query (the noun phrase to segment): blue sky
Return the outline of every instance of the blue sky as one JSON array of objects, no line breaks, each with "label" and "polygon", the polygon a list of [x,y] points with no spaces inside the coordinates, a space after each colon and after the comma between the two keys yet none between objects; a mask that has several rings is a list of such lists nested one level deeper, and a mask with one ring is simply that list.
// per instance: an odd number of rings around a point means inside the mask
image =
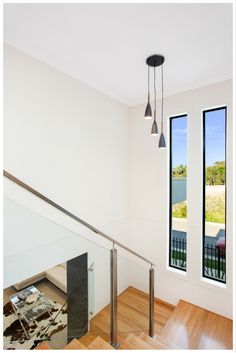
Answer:
[{"label": "blue sky", "polygon": [[176,118],[172,119],[172,161],[173,167],[175,167],[181,164],[185,165],[187,162],[187,117],[179,117],[181,118]]},{"label": "blue sky", "polygon": [[[212,165],[217,161],[225,161],[225,110],[223,109],[221,110],[207,112],[205,116],[205,142],[206,164],[207,166]],[[172,119],[172,159],[173,167],[177,166],[181,164],[187,164],[187,117],[182,117],[178,118]]]},{"label": "blue sky", "polygon": [[217,161],[225,161],[225,110],[223,109],[218,111],[207,112],[205,116],[205,148],[206,164],[207,166],[212,165]]}]

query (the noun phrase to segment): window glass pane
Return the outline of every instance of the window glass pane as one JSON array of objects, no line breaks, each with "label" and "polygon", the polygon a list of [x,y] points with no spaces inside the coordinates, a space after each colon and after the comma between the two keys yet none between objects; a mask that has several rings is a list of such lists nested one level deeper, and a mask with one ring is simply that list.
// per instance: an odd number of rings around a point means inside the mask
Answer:
[{"label": "window glass pane", "polygon": [[187,238],[187,195],[186,191],[187,175],[187,117],[185,114],[184,116],[174,117],[170,119],[170,229],[169,252],[169,266],[177,268],[186,271],[186,258],[187,256],[186,252]]},{"label": "window glass pane", "polygon": [[222,282],[226,282],[226,253],[225,249],[226,243],[225,215],[226,183],[226,107],[217,109],[205,111],[203,117],[203,135],[204,139],[203,166],[203,179],[204,183],[203,188],[203,276]]}]

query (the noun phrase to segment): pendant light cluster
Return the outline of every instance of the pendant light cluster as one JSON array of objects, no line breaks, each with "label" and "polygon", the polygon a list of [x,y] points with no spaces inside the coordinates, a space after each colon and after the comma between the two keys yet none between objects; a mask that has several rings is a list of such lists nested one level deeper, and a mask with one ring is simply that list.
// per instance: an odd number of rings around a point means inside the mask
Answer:
[{"label": "pendant light cluster", "polygon": [[152,119],[152,110],[150,100],[150,70],[153,66],[154,70],[154,107],[153,122],[151,130],[151,135],[154,136],[158,135],[157,116],[157,110],[156,103],[157,99],[156,88],[156,67],[161,66],[161,74],[162,78],[161,82],[162,86],[161,112],[161,132],[159,142],[159,148],[165,148],[166,144],[164,135],[163,130],[163,109],[164,105],[163,96],[163,65],[165,58],[161,55],[153,55],[149,57],[148,57],[146,61],[146,63],[148,66],[148,100],[144,115],[145,119]]}]

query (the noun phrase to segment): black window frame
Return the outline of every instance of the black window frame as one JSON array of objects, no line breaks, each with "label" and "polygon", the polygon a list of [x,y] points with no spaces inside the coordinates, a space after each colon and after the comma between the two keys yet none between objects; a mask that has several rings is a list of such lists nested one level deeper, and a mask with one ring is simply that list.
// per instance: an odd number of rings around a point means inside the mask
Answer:
[{"label": "black window frame", "polygon": [[[202,171],[203,175],[202,176],[203,179],[202,184],[202,277],[214,281],[221,283],[226,284],[226,277],[227,273],[226,262],[227,254],[226,250],[227,236],[227,228],[226,224],[227,214],[227,106],[223,105],[225,106],[221,106],[213,108],[203,110],[202,119],[203,135],[202,133],[203,141],[203,150]],[[205,128],[206,114],[214,111],[218,111],[221,110],[225,110],[225,280],[223,281],[219,279],[208,276],[205,273],[204,261],[205,253],[205,217],[206,209],[205,194],[206,178],[205,174],[206,170],[206,166],[205,162],[206,160],[205,137]]]},{"label": "black window frame", "polygon": [[175,115],[177,116],[171,116],[169,119],[169,256],[168,254],[169,259],[168,264],[169,262],[169,267],[185,272],[187,272],[187,232],[186,235],[186,268],[182,268],[177,266],[174,266],[171,262],[171,258],[172,250],[171,245],[172,247],[172,121],[175,119],[179,118],[188,117],[187,113],[183,113],[185,114]]}]

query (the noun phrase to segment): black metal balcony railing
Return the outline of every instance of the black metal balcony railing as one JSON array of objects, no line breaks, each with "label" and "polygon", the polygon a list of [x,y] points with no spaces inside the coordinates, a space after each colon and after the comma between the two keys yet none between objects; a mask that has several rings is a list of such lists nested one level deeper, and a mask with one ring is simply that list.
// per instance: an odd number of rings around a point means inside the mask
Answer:
[{"label": "black metal balcony railing", "polygon": [[[221,282],[225,282],[226,278],[226,259],[225,246],[213,245],[206,244],[204,248],[204,277],[206,277],[217,280]],[[187,256],[186,243],[186,239],[184,238],[173,237],[171,244],[171,266],[182,270],[186,270],[186,260]]]},{"label": "black metal balcony railing", "polygon": [[184,270],[186,270],[186,239],[184,238],[173,237],[172,239],[171,256],[171,266],[174,267]]},{"label": "black metal balcony railing", "polygon": [[225,282],[226,278],[226,259],[225,246],[223,246],[215,245],[215,246],[207,244],[204,249],[204,276],[210,278],[223,282]]}]

